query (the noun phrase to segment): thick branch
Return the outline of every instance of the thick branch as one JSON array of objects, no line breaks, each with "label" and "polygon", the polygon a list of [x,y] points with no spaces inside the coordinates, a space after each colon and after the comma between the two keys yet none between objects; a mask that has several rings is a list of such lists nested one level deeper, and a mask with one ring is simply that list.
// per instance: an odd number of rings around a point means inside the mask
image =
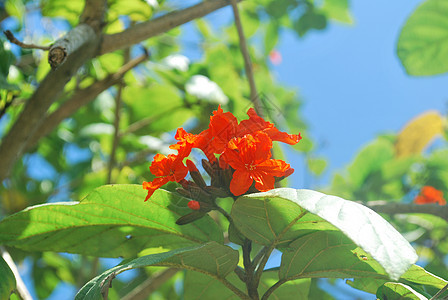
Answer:
[{"label": "thick branch", "polygon": [[[65,63],[55,70],[49,72],[48,74],[25,105],[23,110],[9,131],[3,139],[0,148],[0,182],[7,177],[16,161],[22,154],[29,139],[41,124],[44,116],[50,106],[58,97],[66,84],[70,79],[85,62],[96,54],[96,50],[100,42],[94,30],[87,30],[84,24],[79,25],[84,28],[85,35],[77,40],[78,44],[71,46],[72,51],[67,58]],[[91,0],[86,2],[100,2],[105,3],[105,0]]]},{"label": "thick branch", "polygon": [[441,206],[436,204],[427,204],[421,205],[410,203],[396,203],[385,201],[371,201],[363,204],[369,207],[378,213],[382,213],[392,215],[396,214],[417,213],[431,214],[442,218],[448,222],[448,205]]},{"label": "thick branch", "polygon": [[125,48],[157,35],[168,31],[174,28],[193,20],[204,16],[229,4],[229,0],[208,0],[188,8],[181,10],[169,13],[165,15],[133,26],[128,29],[116,34],[108,35],[104,35],[100,51],[100,55],[106,53]]},{"label": "thick branch", "polygon": [[69,99],[65,102],[55,111],[51,114],[45,117],[44,121],[32,137],[27,146],[28,150],[35,146],[40,139],[50,133],[60,122],[69,117],[80,108],[85,105],[94,100],[100,93],[121,81],[126,72],[127,72],[148,58],[148,53],[130,61],[115,73],[108,76],[104,79],[96,82],[84,89],[79,90]]},{"label": "thick branch", "polygon": [[85,46],[85,42],[96,35],[93,28],[86,24],[81,24],[72,30],[68,32],[66,36],[58,40],[53,44],[49,50],[48,61],[53,70],[55,69],[65,62],[68,56],[73,54],[79,48]]}]

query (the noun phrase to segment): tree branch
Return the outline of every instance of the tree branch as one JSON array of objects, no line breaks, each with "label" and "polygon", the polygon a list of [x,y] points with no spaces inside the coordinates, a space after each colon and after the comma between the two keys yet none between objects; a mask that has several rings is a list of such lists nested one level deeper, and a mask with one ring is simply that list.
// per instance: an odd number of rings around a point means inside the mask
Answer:
[{"label": "tree branch", "polygon": [[108,76],[104,79],[96,82],[84,89],[79,90],[69,99],[65,102],[55,111],[49,115],[47,115],[39,128],[31,138],[27,146],[28,150],[35,146],[40,139],[50,133],[60,122],[69,117],[76,111],[83,106],[94,100],[100,94],[107,89],[121,81],[121,80],[126,73],[144,61],[150,56],[146,51],[145,54],[130,61],[119,69],[117,72]]},{"label": "tree branch", "polygon": [[[108,165],[107,180],[107,184],[112,184],[112,172],[116,162],[116,151],[119,144],[120,139],[119,132],[119,128],[121,116],[122,98],[122,92],[125,85],[122,80],[118,84],[117,89],[117,93],[115,97],[115,105],[114,132],[111,150]],[[123,56],[125,64],[129,61],[130,53],[130,48],[126,48]]]},{"label": "tree branch", "polygon": [[441,206],[436,204],[424,204],[422,205],[410,203],[398,203],[386,201],[371,201],[366,203],[362,203],[378,213],[382,213],[392,215],[397,214],[416,213],[431,214],[439,217],[444,219],[444,220],[448,221],[448,205]]},{"label": "tree branch", "polygon": [[4,33],[8,40],[12,43],[17,45],[22,48],[31,49],[38,49],[46,51],[50,50],[50,46],[43,46],[32,44],[27,44],[20,41],[16,38],[10,30],[5,30]]},{"label": "tree branch", "polygon": [[68,56],[73,54],[77,50],[80,48],[86,47],[86,41],[95,36],[93,28],[86,24],[81,24],[70,31],[62,38],[58,40],[50,47],[48,57],[48,61],[53,70],[55,69],[65,62]]},{"label": "tree branch", "polygon": [[[95,55],[100,41],[94,29],[88,31],[82,23],[81,25],[84,29],[85,35],[81,38],[77,40],[77,44],[71,47],[72,51],[68,56],[64,64],[57,68],[56,70],[50,71],[31,97],[26,103],[23,110],[6,135],[2,140],[0,147],[0,182],[7,178],[16,161],[23,153],[29,139],[43,122],[43,117],[50,106],[57,98],[69,80],[86,61]],[[101,9],[105,9],[105,0],[88,0],[85,9],[91,7],[90,3],[102,3]]]},{"label": "tree branch", "polygon": [[250,91],[250,100],[253,102],[255,109],[260,117],[264,117],[264,113],[261,105],[260,104],[259,96],[257,90],[255,82],[251,59],[249,53],[248,48],[241,21],[237,5],[237,0],[231,0],[231,3],[234,15],[235,23],[237,30],[239,38],[240,49],[244,60],[245,66],[246,75],[249,83]]},{"label": "tree branch", "polygon": [[174,28],[193,20],[204,16],[225,6],[229,5],[229,0],[208,0],[188,8],[181,10],[172,12],[162,16],[133,26],[119,33],[108,35],[104,35],[99,54],[103,54],[128,47],[133,44],[138,43],[149,38],[168,31]]}]

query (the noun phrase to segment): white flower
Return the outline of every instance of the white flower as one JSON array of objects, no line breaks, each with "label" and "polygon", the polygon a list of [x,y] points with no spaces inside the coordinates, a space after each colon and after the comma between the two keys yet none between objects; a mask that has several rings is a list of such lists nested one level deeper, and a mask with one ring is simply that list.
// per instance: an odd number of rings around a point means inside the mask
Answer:
[{"label": "white flower", "polygon": [[201,75],[194,75],[186,84],[186,91],[190,94],[199,98],[213,103],[222,104],[227,104],[228,98],[217,84],[205,76]]},{"label": "white flower", "polygon": [[156,1],[158,0],[146,0],[146,3],[150,5],[150,6],[154,8],[158,8],[159,6],[158,2]]},{"label": "white flower", "polygon": [[189,66],[190,60],[186,57],[182,55],[178,54],[174,54],[167,57],[163,61],[165,65],[172,69],[176,69],[180,71],[187,71]]}]

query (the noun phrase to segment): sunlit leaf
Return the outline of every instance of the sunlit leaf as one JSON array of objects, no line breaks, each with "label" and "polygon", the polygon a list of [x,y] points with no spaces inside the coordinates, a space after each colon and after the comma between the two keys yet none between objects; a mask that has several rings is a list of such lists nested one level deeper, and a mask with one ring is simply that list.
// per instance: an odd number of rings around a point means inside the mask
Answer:
[{"label": "sunlit leaf", "polygon": [[418,116],[407,123],[400,133],[398,135],[395,147],[397,157],[403,157],[415,154],[421,153],[436,136],[443,134],[443,117],[436,111],[428,111]]},{"label": "sunlit leaf", "polygon": [[0,243],[31,251],[50,251],[76,253],[104,257],[128,257],[136,254],[145,248],[154,247],[163,247],[170,249],[189,246],[209,241],[222,242],[223,237],[221,231],[214,221],[207,216],[193,223],[182,226],[176,225],[175,221],[181,216],[192,211],[186,207],[188,200],[177,195],[164,190],[158,190],[147,202],[143,201],[147,192],[139,185],[111,185],[101,187],[95,190],[80,202],[70,202],[40,205],[28,208],[16,214],[6,218],[0,222]]},{"label": "sunlit leaf", "polygon": [[349,10],[349,1],[347,0],[325,0],[323,5],[321,9],[329,19],[332,19],[341,22],[349,24],[353,24],[353,20]]},{"label": "sunlit leaf", "polygon": [[227,246],[218,244],[214,241],[203,245],[187,248],[178,249],[168,252],[149,255],[138,258],[122,264],[110,269],[88,282],[78,293],[75,299],[102,299],[102,290],[109,288],[110,283],[115,276],[127,270],[149,266],[165,266],[198,271],[214,278],[223,278],[236,268],[239,256],[237,251]]},{"label": "sunlit leaf", "polygon": [[307,190],[298,190],[287,188],[282,188],[263,193],[252,194],[238,198],[233,207],[231,213],[235,224],[239,231],[250,239],[262,245],[272,245],[284,248],[290,246],[291,242],[315,231],[331,231],[338,230],[342,232],[358,246],[366,252],[382,266],[391,279],[398,279],[417,259],[417,255],[412,247],[387,221],[370,209],[362,205],[333,196],[329,196],[315,191]]},{"label": "sunlit leaf", "polygon": [[397,46],[397,52],[400,59],[408,74],[418,76],[424,76],[440,74],[448,71],[448,41],[446,37],[448,34],[448,20],[446,17],[448,14],[448,2],[443,0],[427,0],[422,3],[413,13],[408,19],[401,31]]}]

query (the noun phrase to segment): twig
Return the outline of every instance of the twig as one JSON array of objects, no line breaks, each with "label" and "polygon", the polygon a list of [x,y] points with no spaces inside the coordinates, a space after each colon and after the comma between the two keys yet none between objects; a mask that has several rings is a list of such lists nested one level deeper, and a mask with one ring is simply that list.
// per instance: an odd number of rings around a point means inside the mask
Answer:
[{"label": "twig", "polygon": [[22,48],[31,49],[38,49],[46,51],[50,50],[51,46],[41,46],[33,44],[27,44],[20,41],[16,38],[10,30],[5,30],[7,31],[3,31],[8,40],[12,43],[17,45]]},{"label": "twig", "polygon": [[[117,88],[117,93],[115,99],[115,105],[114,128],[114,134],[112,143],[112,147],[110,155],[108,164],[107,183],[108,184],[112,183],[112,171],[114,167],[116,160],[116,152],[119,142],[120,138],[119,133],[119,128],[121,112],[122,100],[122,91],[124,87],[124,82],[120,81]],[[128,47],[123,55],[125,64],[129,61],[130,50]]]},{"label": "twig", "polygon": [[165,116],[170,115],[175,111],[177,110],[186,107],[183,105],[179,105],[181,106],[174,107],[168,110],[163,111],[156,115],[151,116],[140,120],[128,126],[126,130],[119,133],[120,138],[121,137],[123,136],[134,132],[145,127],[145,126],[149,125],[158,119],[159,119]]},{"label": "twig", "polygon": [[125,300],[143,300],[148,298],[148,296],[156,290],[164,283],[174,276],[179,270],[173,268],[169,268],[158,273],[154,274],[139,285],[126,295],[120,299]]},{"label": "twig", "polygon": [[255,109],[259,116],[264,117],[264,112],[261,105],[255,82],[251,59],[249,53],[248,48],[241,21],[237,5],[237,0],[230,0],[232,7],[235,21],[235,25],[236,25],[239,38],[240,49],[244,60],[245,66],[246,75],[249,83],[250,91],[250,100],[253,102]]},{"label": "twig", "polygon": [[140,23],[125,30],[119,33],[108,35],[104,35],[101,46],[99,55],[126,48],[133,44],[138,43],[149,38],[168,31],[174,28],[198,18],[200,18],[229,4],[229,0],[210,0],[206,1],[203,1],[198,4],[185,9],[169,13],[160,17],[144,22]]},{"label": "twig", "polygon": [[14,262],[10,255],[7,251],[3,246],[0,246],[0,249],[1,255],[15,276],[16,282],[17,291],[21,299],[26,300],[32,300],[32,298],[21,277],[17,268],[17,267]]}]

